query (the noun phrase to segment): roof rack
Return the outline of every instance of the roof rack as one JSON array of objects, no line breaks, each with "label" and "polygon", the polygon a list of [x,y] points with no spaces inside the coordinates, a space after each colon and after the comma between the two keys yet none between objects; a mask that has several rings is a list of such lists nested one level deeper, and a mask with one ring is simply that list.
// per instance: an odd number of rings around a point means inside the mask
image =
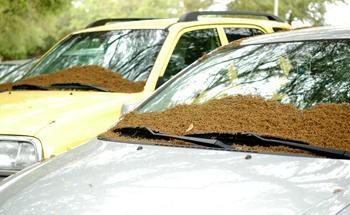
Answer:
[{"label": "roof rack", "polygon": [[102,26],[106,24],[106,23],[113,22],[124,22],[133,21],[150,20],[155,18],[106,18],[108,19],[103,19],[95,21],[86,26],[85,28],[89,28],[93,27]]},{"label": "roof rack", "polygon": [[198,20],[198,16],[207,15],[241,15],[260,16],[265,17],[270,20],[282,22],[284,21],[280,18],[276,16],[271,14],[258,12],[246,11],[194,11],[196,12],[191,12],[187,13],[180,17],[179,21],[177,22],[183,22],[196,21]]}]

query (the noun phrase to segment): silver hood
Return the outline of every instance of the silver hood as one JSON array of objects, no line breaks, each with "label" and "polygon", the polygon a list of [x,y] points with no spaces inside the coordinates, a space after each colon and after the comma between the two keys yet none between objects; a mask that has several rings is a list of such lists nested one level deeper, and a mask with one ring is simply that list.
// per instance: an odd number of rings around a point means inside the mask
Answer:
[{"label": "silver hood", "polygon": [[350,204],[350,161],[303,157],[233,152],[226,151],[134,144],[94,140],[88,143],[48,161],[21,172],[7,180],[3,181],[0,187],[0,214],[46,214],[50,212],[57,214],[150,214],[154,215],[173,214],[221,214],[296,214],[311,213],[330,214],[335,213]]}]

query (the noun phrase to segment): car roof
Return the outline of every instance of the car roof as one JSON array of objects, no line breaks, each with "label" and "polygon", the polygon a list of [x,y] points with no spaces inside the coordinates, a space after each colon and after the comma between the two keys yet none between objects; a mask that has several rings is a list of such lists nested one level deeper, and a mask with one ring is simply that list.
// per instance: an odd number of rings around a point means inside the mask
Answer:
[{"label": "car roof", "polygon": [[240,24],[244,23],[245,24],[249,24],[266,27],[283,27],[287,28],[290,26],[286,23],[264,19],[240,18],[209,18],[201,17],[198,21],[178,22],[179,18],[163,19],[154,19],[135,21],[119,22],[111,24],[95,27],[84,29],[73,34],[89,32],[107,31],[125,29],[166,29],[173,25],[180,25],[185,28],[185,27],[189,27],[198,25],[219,24],[233,24],[235,23]]},{"label": "car roof", "polygon": [[252,37],[241,40],[239,45],[248,45],[266,43],[288,42],[299,41],[323,40],[336,39],[350,39],[350,27],[344,26],[323,26],[321,27],[314,27],[292,30],[293,31],[280,32]]}]

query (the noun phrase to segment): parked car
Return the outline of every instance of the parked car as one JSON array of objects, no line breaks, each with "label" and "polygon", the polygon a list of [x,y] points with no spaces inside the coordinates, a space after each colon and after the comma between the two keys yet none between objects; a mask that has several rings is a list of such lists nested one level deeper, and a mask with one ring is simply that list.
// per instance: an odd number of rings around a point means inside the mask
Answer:
[{"label": "parked car", "polygon": [[[208,12],[194,12],[186,14],[179,19],[149,19],[136,21],[127,19],[108,19],[92,23],[88,28],[70,35],[65,38],[44,55],[29,72],[23,73],[23,77],[14,76],[18,81],[14,83],[9,93],[10,85],[2,85],[8,87],[0,95],[0,123],[4,125],[0,127],[0,154],[4,159],[0,166],[0,175],[8,175],[34,163],[57,155],[81,144],[112,127],[119,117],[122,104],[136,104],[149,95],[165,81],[204,54],[230,41],[244,37],[273,32],[282,29],[291,29],[288,24],[281,22],[279,18],[272,15],[259,13],[226,11],[227,12]],[[251,15],[268,19],[234,18],[203,18],[202,15]],[[113,89],[106,89],[107,84]],[[107,24],[111,22],[118,22],[114,24]]]},{"label": "parked car", "polygon": [[[0,76],[0,83],[14,82],[21,79],[27,72],[29,72],[32,67],[38,62],[38,58],[34,58],[32,59],[20,61],[20,64],[11,64],[17,66],[11,66],[11,69],[9,69],[1,75]],[[0,69],[2,65],[3,64],[0,64]]]},{"label": "parked car", "polygon": [[49,211],[62,214],[197,214],[350,214],[350,173],[349,131],[350,103],[349,92],[350,81],[348,60],[350,43],[350,28],[319,27],[254,37],[240,41],[240,46],[231,44],[216,50],[188,67],[158,89],[133,112],[126,115],[113,129],[97,138],[70,151],[47,161],[33,166],[6,179],[0,185],[0,214],[45,214]]},{"label": "parked car", "polygon": [[31,60],[14,60],[10,61],[6,61],[0,62],[0,83],[2,83],[1,81],[3,77],[12,71],[16,68],[20,66],[29,62]]}]

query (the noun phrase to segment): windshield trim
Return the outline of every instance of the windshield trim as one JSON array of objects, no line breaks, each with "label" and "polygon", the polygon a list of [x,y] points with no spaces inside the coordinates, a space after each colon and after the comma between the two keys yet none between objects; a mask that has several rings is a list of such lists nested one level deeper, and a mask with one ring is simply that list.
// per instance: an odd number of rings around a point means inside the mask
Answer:
[{"label": "windshield trim", "polygon": [[136,107],[134,111],[137,111],[141,109],[151,100],[159,94],[167,87],[178,79],[183,75],[184,75],[190,70],[194,67],[211,57],[218,53],[225,50],[227,51],[231,50],[232,51],[240,49],[248,46],[277,44],[282,43],[289,43],[308,42],[329,41],[350,41],[350,37],[345,39],[341,38],[331,39],[324,39],[318,40],[314,39],[310,40],[286,41],[271,42],[263,43],[265,42],[259,43],[245,44],[236,46],[232,46],[232,45],[235,41],[232,42],[228,44],[217,48],[207,54],[205,60],[201,57],[185,68],[174,76],[169,80],[164,83],[157,89],[148,97]]},{"label": "windshield trim", "polygon": [[74,34],[69,34],[67,35],[60,40],[55,44],[39,58],[37,62],[30,68],[24,76],[31,73],[34,70],[41,64],[43,60],[47,58],[48,55],[54,51],[63,43],[64,43],[71,38]]}]

